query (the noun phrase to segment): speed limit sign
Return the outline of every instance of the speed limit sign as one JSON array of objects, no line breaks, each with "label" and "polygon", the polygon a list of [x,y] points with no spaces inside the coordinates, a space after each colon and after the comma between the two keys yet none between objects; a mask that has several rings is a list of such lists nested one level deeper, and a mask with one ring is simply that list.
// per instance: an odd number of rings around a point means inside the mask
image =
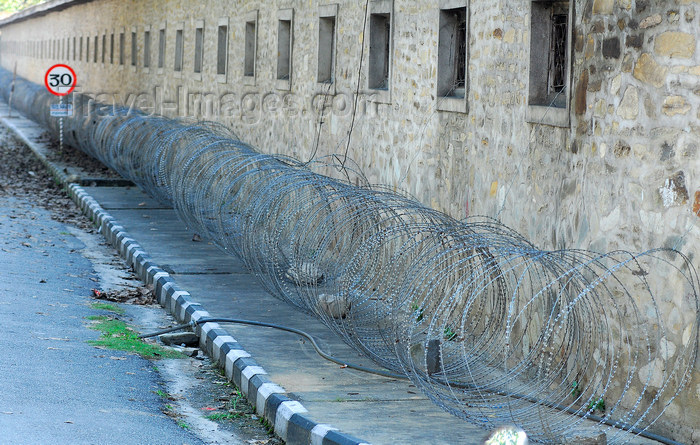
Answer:
[{"label": "speed limit sign", "polygon": [[77,80],[75,72],[70,66],[63,64],[56,64],[47,70],[45,77],[45,87],[53,94],[59,96],[64,96],[70,94],[75,87]]}]

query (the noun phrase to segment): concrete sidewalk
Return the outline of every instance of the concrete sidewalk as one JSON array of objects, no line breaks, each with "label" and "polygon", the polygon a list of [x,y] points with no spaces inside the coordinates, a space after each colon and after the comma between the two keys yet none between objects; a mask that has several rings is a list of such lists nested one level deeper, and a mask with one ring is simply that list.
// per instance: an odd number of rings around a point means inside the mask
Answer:
[{"label": "concrete sidewalk", "polygon": [[[271,329],[236,325],[208,323],[198,329],[204,346],[225,369],[227,374],[288,443],[359,444],[482,444],[487,432],[442,411],[408,381],[391,379],[342,368],[319,357],[310,344],[289,333]],[[192,234],[178,219],[174,210],[155,201],[135,187],[80,187],[73,183],[69,191],[101,229],[106,238],[116,246],[143,279],[154,283],[160,303],[184,321],[196,320],[206,316],[242,318],[270,322],[305,330],[317,338],[321,347],[330,354],[348,361],[371,367],[377,366],[350,348],[316,319],[298,311],[269,295],[238,259],[222,252],[206,240],[194,243]],[[33,123],[19,118],[3,119],[40,152],[43,148],[35,140],[42,130]],[[67,181],[67,173],[80,178],[80,171],[59,165],[53,167],[55,174]],[[639,444],[658,443],[632,437],[630,443]],[[6,108],[0,107],[0,115],[7,115]]]}]

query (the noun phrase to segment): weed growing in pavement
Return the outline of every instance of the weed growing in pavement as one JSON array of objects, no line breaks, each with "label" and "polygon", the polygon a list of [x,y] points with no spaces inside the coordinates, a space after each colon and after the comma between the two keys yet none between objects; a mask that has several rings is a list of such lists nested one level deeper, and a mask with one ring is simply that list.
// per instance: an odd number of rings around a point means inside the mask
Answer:
[{"label": "weed growing in pavement", "polygon": [[110,311],[115,313],[121,315],[125,314],[125,310],[122,308],[112,304],[107,303],[103,303],[95,302],[97,303],[92,303],[91,306],[93,309]]},{"label": "weed growing in pavement", "polygon": [[166,349],[158,345],[145,342],[138,338],[138,334],[135,332],[122,321],[110,318],[100,318],[89,328],[102,332],[102,336],[97,340],[87,342],[93,346],[97,346],[134,353],[146,358],[153,359],[176,358],[184,358],[185,356],[179,352],[170,349]]},{"label": "weed growing in pavement", "polygon": [[596,400],[591,400],[587,407],[590,412],[591,410],[594,414],[598,409],[601,413],[605,413],[606,407],[605,402],[603,398],[600,398]]},{"label": "weed growing in pavement", "polygon": [[190,428],[190,426],[185,422],[181,420],[178,420],[177,423],[178,426],[186,430],[189,430]]},{"label": "weed growing in pavement", "polygon": [[444,329],[444,331],[443,336],[445,340],[450,341],[451,341],[457,338],[457,335],[450,326],[449,326]]},{"label": "weed growing in pavement", "polygon": [[261,423],[265,428],[269,434],[273,435],[274,433],[274,428],[268,421],[265,417],[260,417],[259,419]]},{"label": "weed growing in pavement", "polygon": [[90,315],[92,316],[87,316],[86,319],[92,321],[100,321],[109,320],[110,318],[110,317],[103,315]]},{"label": "weed growing in pavement", "polygon": [[220,413],[215,413],[204,416],[208,419],[214,421],[219,421],[236,419],[237,418],[242,417],[242,413],[238,412],[218,412]]},{"label": "weed growing in pavement", "polygon": [[581,394],[582,393],[582,389],[580,385],[577,381],[572,382],[572,387],[571,394],[574,399],[578,398]]}]

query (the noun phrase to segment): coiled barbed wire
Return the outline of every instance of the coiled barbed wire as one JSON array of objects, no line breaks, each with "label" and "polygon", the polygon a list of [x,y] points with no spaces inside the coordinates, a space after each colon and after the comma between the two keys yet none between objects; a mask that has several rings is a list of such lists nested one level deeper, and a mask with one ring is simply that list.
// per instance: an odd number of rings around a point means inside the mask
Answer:
[{"label": "coiled barbed wire", "polygon": [[[536,441],[558,443],[575,433],[604,430],[610,443],[622,442],[655,422],[688,382],[695,364],[698,339],[698,277],[688,257],[672,249],[657,249],[638,254],[621,251],[602,254],[581,250],[543,251],[516,232],[491,218],[475,218],[459,221],[385,188],[354,184],[317,173],[334,167],[333,163],[304,163],[288,157],[263,154],[241,141],[231,130],[217,123],[183,121],[148,115],[138,110],[95,103],[89,96],[73,94],[75,114],[65,122],[65,141],[106,164],[159,200],[171,204],[188,227],[213,240],[219,247],[241,258],[271,294],[320,319],[349,344],[386,368],[406,374],[432,401],[453,414],[485,428],[514,423]],[[49,116],[49,104],[58,101],[41,87],[18,78],[12,106],[57,134],[58,122]],[[1,93],[7,98],[13,75],[0,70]]]}]

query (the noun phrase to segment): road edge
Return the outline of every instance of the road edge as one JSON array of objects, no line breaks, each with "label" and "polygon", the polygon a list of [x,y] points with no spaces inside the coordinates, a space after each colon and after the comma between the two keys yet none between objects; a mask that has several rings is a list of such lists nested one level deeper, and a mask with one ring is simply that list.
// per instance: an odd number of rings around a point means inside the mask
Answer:
[{"label": "road edge", "polygon": [[[308,412],[301,403],[288,397],[284,388],[272,381],[265,370],[254,359],[228,332],[217,323],[208,322],[196,326],[195,333],[199,336],[200,348],[209,355],[213,362],[224,370],[227,379],[236,385],[254,407],[257,414],[267,420],[278,436],[288,444],[335,445],[369,445],[369,443],[342,432],[330,425],[315,422],[304,414]],[[179,321],[185,323],[211,317],[202,305],[194,300],[189,292],[179,286],[171,275],[157,265],[135,239],[131,237],[115,218],[100,206],[98,202],[68,175],[45,157],[35,142],[26,137],[18,126],[6,117],[0,117],[0,122],[32,151],[81,210],[96,226],[101,234],[135,272],[144,283],[153,285],[158,303]],[[23,117],[26,121],[38,126],[32,121]]]}]

